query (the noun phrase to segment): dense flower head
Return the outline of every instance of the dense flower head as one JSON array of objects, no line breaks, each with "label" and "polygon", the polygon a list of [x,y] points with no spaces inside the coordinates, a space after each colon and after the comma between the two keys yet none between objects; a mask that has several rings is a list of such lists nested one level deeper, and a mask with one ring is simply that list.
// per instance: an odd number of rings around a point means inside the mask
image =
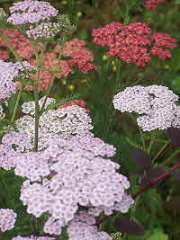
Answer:
[{"label": "dense flower head", "polygon": [[9,52],[8,48],[10,47],[14,49],[16,51],[17,55],[23,59],[29,61],[27,60],[31,59],[35,51],[33,48],[31,43],[29,39],[28,39],[16,29],[11,28],[9,29],[1,29],[0,32],[1,33],[3,34],[4,38],[0,37],[0,48],[4,49],[2,50],[4,51],[0,50],[0,56],[3,56],[2,60],[8,60],[9,58]]},{"label": "dense flower head", "polygon": [[123,91],[114,96],[113,102],[115,109],[116,109],[122,112],[134,112],[142,115],[137,118],[137,122],[140,127],[145,131],[151,131],[157,129],[166,129],[172,127],[180,127],[178,109],[180,108],[176,104],[179,98],[179,97],[170,90],[166,86],[156,85],[152,85],[147,87],[140,86],[128,87]]},{"label": "dense flower head", "polygon": [[114,43],[114,37],[121,29],[123,25],[119,22],[113,22],[111,23],[106,25],[106,26],[95,29],[93,29],[92,34],[94,43],[103,47],[106,46],[108,46]]},{"label": "dense flower head", "polygon": [[4,100],[10,98],[16,91],[16,87],[15,80],[20,74],[22,72],[26,70],[32,70],[31,66],[25,62],[24,63],[16,62],[18,63],[5,62],[1,60],[0,61],[0,100]]},{"label": "dense flower head", "polygon": [[[39,91],[43,91],[48,89],[49,85],[52,84],[55,78],[61,79],[59,78],[67,77],[74,73],[74,70],[78,69],[84,74],[85,74],[96,69],[93,63],[94,57],[91,51],[87,47],[85,41],[77,39],[73,39],[65,43],[63,47],[58,44],[49,51],[45,51],[43,57],[43,61],[42,68],[40,72],[40,80],[38,85]],[[13,48],[16,53],[22,60],[26,60],[33,66],[37,65],[35,58],[35,52],[45,47],[41,44],[37,44],[36,49],[33,47],[29,39],[24,36],[18,31],[14,29],[3,29],[5,30],[0,30],[4,36],[8,39],[6,42],[4,38],[0,38],[0,49],[0,53],[1,59],[6,60],[10,59],[9,47]],[[27,83],[23,90],[32,91],[33,89],[33,84]],[[31,78],[33,81],[36,77],[36,74],[32,74]],[[21,83],[16,83],[17,87],[21,87]],[[29,34],[34,33],[30,32],[35,28],[31,28],[29,33]]]},{"label": "dense flower head", "polygon": [[[93,128],[91,123],[91,119],[87,111],[83,108],[76,105],[62,107],[55,110],[48,110],[44,112],[40,118],[39,137],[39,149],[43,149],[46,148],[48,139],[57,134],[61,136],[69,138],[73,135],[79,135],[88,133]],[[10,170],[16,166],[16,162],[19,153],[29,152],[33,149],[34,135],[34,116],[26,115],[16,121],[15,125],[17,132],[13,131],[13,130],[3,136],[2,140],[2,144],[0,144],[0,167],[6,170]],[[34,106],[32,102],[23,104],[23,110],[25,113],[32,114],[34,113]],[[54,100],[50,98],[45,105],[45,109],[50,104],[54,103]],[[44,97],[39,100],[41,107],[44,101]],[[43,165],[43,161],[38,160],[36,164],[40,166],[41,162]],[[23,163],[26,165],[26,162]],[[31,166],[28,167],[31,169]]]},{"label": "dense flower head", "polygon": [[15,167],[16,163],[16,159],[19,153],[20,153],[31,150],[32,148],[32,144],[30,139],[27,134],[23,133],[15,132],[11,132],[6,134],[5,134],[2,139],[2,144],[0,144],[0,168],[2,168],[6,170],[9,170]]},{"label": "dense flower head", "polygon": [[49,213],[50,217],[44,227],[44,232],[51,234],[59,234],[62,227],[67,225],[78,211],[80,206],[88,208],[90,213],[96,216],[103,212],[108,215],[112,214],[115,211],[127,212],[133,201],[131,197],[127,195],[126,191],[130,185],[128,179],[124,176],[118,173],[119,165],[108,158],[114,155],[115,151],[114,147],[105,143],[91,134],[76,136],[66,139],[55,136],[48,141],[48,146],[44,151],[33,153],[32,152],[19,154],[16,161],[15,172],[18,176],[22,176],[27,179],[22,186],[20,199],[27,208],[27,212],[39,218],[44,212]]},{"label": "dense flower head", "polygon": [[77,66],[79,70],[85,74],[89,73],[88,72],[96,69],[94,65],[91,63],[94,59],[94,57],[92,53],[88,50],[86,46],[86,42],[84,40],[80,40],[76,38],[66,42],[63,47],[62,52],[62,56],[69,58],[67,61],[70,67],[72,68],[76,66]]},{"label": "dense flower head", "polygon": [[[57,109],[48,109],[50,110],[44,112],[40,117],[39,128],[39,148],[43,147],[46,141],[46,139],[55,134],[66,137],[69,137],[73,135],[80,134],[84,134],[88,132],[93,128],[92,125],[92,121],[89,115],[85,109],[76,105],[72,105],[74,106],[70,106],[62,108],[61,107]],[[33,116],[25,115],[16,121],[16,127],[19,132],[27,134],[33,143],[34,135],[34,118]],[[31,106],[29,110],[26,109],[26,112],[29,111],[33,112]]]},{"label": "dense flower head", "polygon": [[13,229],[15,225],[17,214],[11,209],[5,209],[1,208],[0,211],[0,231],[3,232]]},{"label": "dense flower head", "polygon": [[48,20],[52,17],[53,17],[57,16],[58,12],[54,7],[50,5],[50,3],[44,1],[30,0],[26,0],[16,3],[15,2],[11,8],[10,6],[10,17],[8,18],[8,22],[13,24],[16,25],[32,24],[41,22],[42,21]]},{"label": "dense flower head", "polygon": [[165,2],[167,0],[145,0],[145,4],[147,9],[149,10],[153,10],[159,5]]},{"label": "dense flower head", "polygon": [[[43,106],[43,110],[45,110],[51,105],[55,104],[56,102],[57,101],[53,98],[47,97],[45,96],[39,99],[39,106],[40,110],[41,110]],[[34,101],[30,101],[28,102],[24,102],[21,107],[22,108],[22,112],[26,114],[33,115],[35,114],[35,103]]]},{"label": "dense flower head", "polygon": [[60,25],[58,23],[54,22],[44,22],[46,23],[41,23],[37,26],[33,27],[32,25],[29,30],[26,31],[26,33],[28,37],[28,38],[36,40],[36,39],[41,38],[50,38],[55,37],[60,30]]},{"label": "dense flower head", "polygon": [[[73,74],[74,70],[77,69],[81,71],[82,73],[86,74],[91,71],[93,71],[96,69],[93,63],[94,57],[90,50],[87,48],[86,43],[85,41],[77,39],[74,39],[66,42],[62,48],[60,45],[56,45],[54,49],[50,52],[46,52],[44,55],[43,63],[40,80],[39,87],[40,90],[47,89],[50,83],[56,78],[68,77],[71,74]],[[31,63],[32,65],[36,65],[36,61],[32,59]]]},{"label": "dense flower head", "polygon": [[28,236],[23,236],[25,237],[21,236],[17,235],[19,236],[17,236],[11,239],[14,240],[55,240],[55,238],[54,237],[44,236],[32,236],[34,235]]},{"label": "dense flower head", "polygon": [[88,213],[84,212],[80,212],[80,213],[76,215],[69,225],[67,231],[68,231],[69,239],[70,240],[93,240],[112,240],[112,239],[107,233],[103,232],[99,232],[97,226],[95,225],[96,221],[94,217],[90,216]]},{"label": "dense flower head", "polygon": [[169,49],[172,49],[176,47],[176,39],[173,38],[168,35],[169,34],[163,33],[158,32],[152,35],[152,40],[154,43],[154,44],[151,50],[152,54],[159,57],[159,58],[164,60],[170,58],[171,58],[171,53]]},{"label": "dense flower head", "polygon": [[117,57],[123,61],[143,67],[151,61],[152,55],[158,56],[160,58],[164,60],[170,58],[171,56],[169,49],[172,49],[176,47],[176,40],[167,34],[161,33],[157,33],[153,34],[150,28],[144,23],[139,22],[129,23],[127,26],[117,22],[113,22],[115,23],[107,24],[106,26],[95,29],[92,32],[93,42],[99,46],[108,47],[108,55]]}]

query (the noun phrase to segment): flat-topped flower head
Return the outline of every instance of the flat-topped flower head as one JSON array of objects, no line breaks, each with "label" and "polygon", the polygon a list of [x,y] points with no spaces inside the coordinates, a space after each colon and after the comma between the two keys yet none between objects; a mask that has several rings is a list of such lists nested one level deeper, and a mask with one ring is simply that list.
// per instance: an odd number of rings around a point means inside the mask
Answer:
[{"label": "flat-topped flower head", "polygon": [[47,38],[45,39],[55,37],[60,30],[60,24],[59,24],[55,22],[43,22],[41,23],[37,26],[33,27],[32,25],[29,30],[26,31],[26,33],[28,37],[28,38],[36,40],[36,39],[43,38]]},{"label": "flat-topped flower head", "polygon": [[12,28],[7,28],[9,29],[0,29],[0,33],[5,36],[8,40],[9,41],[5,41],[5,39],[0,35],[0,47],[5,50],[3,50],[3,55],[1,51],[0,52],[1,59],[6,60],[7,60],[10,58],[10,54],[9,47],[11,47],[15,50],[17,55],[21,58],[28,61],[30,59],[31,59],[34,54],[35,50],[36,49],[33,49],[32,45],[29,39],[25,37],[22,33],[17,30]]},{"label": "flat-topped flower head", "polygon": [[[86,109],[76,105],[73,105],[60,108],[56,110],[53,109],[45,111],[40,117],[39,138],[39,149],[41,150],[46,148],[47,146],[48,139],[56,135],[63,137],[70,138],[75,135],[82,135],[89,134],[89,131],[93,128],[91,119]],[[11,131],[3,136],[2,140],[2,144],[0,144],[0,167],[6,170],[9,170],[15,167],[18,157],[18,153],[28,152],[32,151],[33,147],[34,137],[34,102],[28,102],[23,104],[23,112],[31,115],[26,115],[17,120],[15,124],[17,132]],[[43,165],[43,160],[36,161],[36,153],[34,156],[34,161],[26,168],[28,169],[35,168],[34,173],[36,176],[36,164],[37,166]],[[44,105],[45,109],[56,101],[52,98],[47,98],[46,104]],[[40,108],[44,104],[45,96],[39,100]],[[21,163],[26,165],[26,160],[22,161]],[[46,165],[44,162],[44,168]]]},{"label": "flat-topped flower head", "polygon": [[130,64],[134,64],[140,67],[145,67],[151,60],[153,56],[157,56],[161,59],[165,60],[171,57],[171,53],[170,50],[176,47],[176,39],[172,38],[168,34],[160,33],[153,33],[151,29],[145,23],[139,22],[135,22],[124,25],[119,22],[114,22],[93,30],[92,32],[93,42],[98,45],[103,47],[107,47],[108,51],[108,55],[117,57],[121,60]]},{"label": "flat-topped flower head", "polygon": [[5,232],[14,228],[16,220],[17,214],[11,209],[5,209],[1,208],[0,211],[0,230],[1,232]]},{"label": "flat-topped flower head", "polygon": [[11,97],[16,91],[16,85],[15,81],[20,74],[22,72],[28,70],[32,70],[32,67],[26,62],[22,63],[16,62],[18,63],[5,62],[1,60],[0,61],[0,101],[5,100]]},{"label": "flat-topped flower head", "polygon": [[[24,102],[21,107],[22,107],[22,112],[26,114],[33,115],[35,114],[35,103],[34,101],[30,101],[28,102]],[[53,98],[47,97],[45,96],[39,99],[39,104],[40,110],[43,106],[44,111],[48,109],[47,108],[51,105],[55,104],[56,100]]]},{"label": "flat-topped flower head", "polygon": [[[73,135],[79,135],[87,133],[93,128],[91,119],[86,109],[76,105],[72,105],[74,106],[69,106],[61,108],[55,109],[50,109],[46,111],[40,116],[39,127],[39,147],[44,148],[46,144],[47,139],[51,136],[57,134],[64,137],[70,137]],[[34,141],[34,116],[25,115],[16,121],[16,127],[19,132],[24,133],[28,135],[32,142]],[[23,110],[27,113],[34,114],[34,104],[31,102],[23,104]],[[45,106],[45,108],[54,100],[50,99]],[[43,102],[40,98],[40,105],[42,106]]]},{"label": "flat-topped flower head", "polygon": [[46,149],[39,152],[34,152],[22,153],[16,156],[15,174],[23,177],[27,179],[22,186],[20,199],[27,208],[28,213],[38,217],[45,213],[50,216],[44,226],[44,231],[49,234],[59,235],[63,227],[68,225],[70,221],[74,219],[75,214],[79,211],[81,207],[85,207],[90,214],[96,216],[103,212],[107,215],[111,215],[115,211],[119,211],[123,213],[127,212],[133,201],[131,197],[127,195],[127,190],[130,186],[128,178],[118,173],[119,165],[109,159],[115,154],[115,150],[113,146],[105,143],[100,139],[95,137],[90,133],[85,135],[72,137],[69,139],[59,138],[59,135],[49,138]]},{"label": "flat-topped flower head", "polygon": [[32,24],[37,23],[48,20],[52,17],[54,17],[58,15],[58,10],[57,10],[47,2],[43,1],[31,0],[27,0],[16,3],[15,2],[11,8],[10,6],[10,17],[8,18],[8,22],[13,24],[16,25]]},{"label": "flat-topped flower head", "polygon": [[80,212],[80,213],[76,215],[69,225],[67,231],[69,236],[69,240],[92,240],[112,240],[112,238],[105,232],[100,232],[95,224],[96,222],[95,218],[91,216],[86,212]]},{"label": "flat-topped flower head", "polygon": [[113,102],[114,108],[122,112],[134,112],[140,114],[141,116],[137,118],[137,122],[140,127],[145,131],[151,131],[157,129],[166,129],[172,127],[179,127],[180,125],[179,110],[179,106],[177,106],[177,101],[180,98],[165,86],[157,85],[154,85],[146,87],[141,86],[127,87],[124,91],[120,92],[114,96]]}]

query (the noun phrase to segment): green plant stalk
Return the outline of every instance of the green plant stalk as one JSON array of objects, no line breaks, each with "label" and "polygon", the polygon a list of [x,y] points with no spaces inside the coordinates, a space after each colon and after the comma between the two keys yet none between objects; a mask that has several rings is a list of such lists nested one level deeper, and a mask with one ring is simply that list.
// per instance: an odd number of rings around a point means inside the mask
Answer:
[{"label": "green plant stalk", "polygon": [[49,86],[47,92],[46,91],[46,96],[44,101],[40,110],[40,115],[43,113],[47,100],[52,88],[53,84],[53,81]]},{"label": "green plant stalk", "polygon": [[149,153],[147,154],[150,154],[152,147],[154,143],[155,138],[155,134],[153,133],[151,136],[151,138],[147,152]]},{"label": "green plant stalk", "polygon": [[34,85],[34,92],[35,108],[35,127],[34,142],[34,151],[37,152],[38,150],[38,145],[39,129],[39,100],[38,87],[36,82]]},{"label": "green plant stalk", "polygon": [[40,73],[42,65],[42,54],[43,52],[39,53],[41,54],[35,54],[36,58],[37,68],[36,78],[33,83],[34,98],[35,104],[35,117],[34,134],[34,151],[37,152],[38,150],[39,127],[40,110],[39,103],[39,95],[38,86],[40,78]]},{"label": "green plant stalk", "polygon": [[163,152],[169,145],[170,143],[170,141],[166,142],[168,143],[165,143],[155,156],[152,161],[154,163]]},{"label": "green plant stalk", "polygon": [[14,107],[13,113],[10,121],[10,124],[13,124],[15,120],[17,111],[21,97],[22,93],[22,89],[20,89],[18,93]]},{"label": "green plant stalk", "polygon": [[179,153],[180,153],[180,148],[179,148],[171,154],[168,159],[167,158],[164,162],[165,165],[169,164],[174,157]]}]

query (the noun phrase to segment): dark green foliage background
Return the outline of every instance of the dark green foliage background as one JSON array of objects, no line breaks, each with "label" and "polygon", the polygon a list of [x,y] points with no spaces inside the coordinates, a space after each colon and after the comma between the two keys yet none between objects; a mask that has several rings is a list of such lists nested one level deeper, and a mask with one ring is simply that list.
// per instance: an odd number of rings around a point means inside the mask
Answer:
[{"label": "dark green foliage background", "polygon": [[[49,1],[63,13],[67,13],[70,17],[72,22],[77,24],[77,30],[73,36],[87,41],[88,45],[95,55],[95,63],[97,67],[97,72],[84,76],[77,72],[69,79],[64,79],[65,85],[58,81],[51,95],[60,100],[77,98],[86,100],[91,111],[91,115],[93,120],[95,134],[117,147],[117,154],[115,159],[121,166],[121,171],[129,177],[132,185],[131,192],[135,192],[138,188],[140,178],[135,171],[136,166],[132,159],[132,151],[134,147],[143,148],[141,137],[145,142],[145,147],[144,151],[148,151],[149,139],[154,137],[155,141],[149,155],[152,160],[163,145],[163,141],[168,141],[167,133],[155,132],[151,134],[144,134],[140,133],[135,121],[130,115],[117,113],[113,108],[112,103],[112,98],[115,93],[127,86],[132,86],[138,84],[146,85],[159,84],[166,85],[179,95],[180,93],[180,49],[176,48],[173,52],[172,59],[168,61],[160,61],[155,59],[144,69],[139,69],[135,67],[121,62],[117,60],[103,57],[106,51],[93,45],[90,33],[93,28],[115,20],[119,20],[125,23],[133,21],[142,21],[148,23],[154,31],[166,32],[178,40],[180,36],[180,20],[179,16],[180,8],[180,1],[176,0],[168,1],[155,9],[154,11],[148,12],[144,5],[142,0],[66,0],[62,1],[54,0]],[[137,236],[124,235],[116,239],[131,240],[180,240],[180,194],[179,182],[173,177],[168,180],[158,185],[156,189],[152,189],[138,197],[135,205],[127,215],[131,218],[144,225],[145,231],[145,236]],[[8,207],[16,210],[18,215],[17,227],[13,230],[2,236],[1,239],[8,240],[17,234],[30,234],[34,232],[34,228],[40,234],[41,232],[40,228],[35,221],[32,216],[27,215],[24,208],[19,200],[19,189],[22,179],[16,177],[11,173],[0,170],[0,207]],[[169,144],[166,152],[159,156],[153,164],[164,168],[168,168],[178,161],[180,155],[178,154],[170,159],[172,161],[166,161],[177,148]],[[115,223],[119,216],[118,213],[112,217],[109,217],[100,227],[110,233],[114,233],[118,232],[118,227]],[[8,11],[9,4],[15,1],[0,0],[0,7],[4,8]],[[21,101],[26,101],[32,97],[25,93]],[[68,90],[68,86],[73,84],[74,88],[73,91]],[[61,240],[65,240],[67,237],[60,237]]]}]

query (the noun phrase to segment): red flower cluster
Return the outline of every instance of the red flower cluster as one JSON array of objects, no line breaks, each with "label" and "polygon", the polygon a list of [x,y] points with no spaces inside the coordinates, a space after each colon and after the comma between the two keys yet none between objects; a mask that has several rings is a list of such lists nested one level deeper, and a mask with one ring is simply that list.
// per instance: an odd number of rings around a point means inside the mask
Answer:
[{"label": "red flower cluster", "polygon": [[86,48],[86,42],[82,40],[77,39],[73,39],[65,43],[65,44],[62,50],[62,54],[63,56],[68,58],[70,60],[66,60],[71,69],[72,68],[76,66],[80,69],[79,70],[85,74],[92,70],[96,70],[95,66],[91,63],[94,59],[94,57],[92,53]]},{"label": "red flower cluster", "polygon": [[2,37],[0,39],[0,59],[7,60],[8,60],[9,56],[9,51],[8,49],[9,47],[14,49],[19,57],[20,57],[27,60],[31,58],[32,58],[33,54],[34,54],[34,50],[31,44],[31,42],[18,31],[14,29],[6,29],[2,30],[1,28],[0,32],[0,36],[2,33]]},{"label": "red flower cluster", "polygon": [[145,4],[147,9],[149,10],[153,10],[159,5],[165,2],[167,0],[145,0]]},{"label": "red flower cluster", "polygon": [[152,55],[158,56],[160,58],[165,60],[171,57],[170,49],[176,48],[176,39],[172,38],[167,34],[161,33],[157,33],[153,34],[150,28],[144,23],[139,22],[131,23],[127,25],[124,25],[118,22],[113,22],[103,27],[93,30],[92,34],[93,38],[93,42],[98,45],[108,47],[108,55],[115,56],[128,63],[134,64],[138,66],[143,67],[150,62]]},{"label": "red flower cluster", "polygon": [[[49,84],[53,82],[55,78],[59,78],[66,77],[73,73],[75,67],[77,67],[82,73],[86,74],[90,71],[96,69],[92,62],[94,59],[93,54],[88,50],[86,46],[86,42],[78,39],[74,39],[66,42],[62,48],[59,44],[50,51],[45,52],[43,58],[43,65],[40,74],[39,90],[42,91],[48,89]],[[16,51],[16,54],[24,60],[27,60],[32,66],[36,66],[36,61],[34,55],[35,50],[33,48],[31,42],[20,33],[16,30],[12,29],[4,30],[2,31],[4,37],[0,39],[0,59],[7,60],[10,56],[8,48],[11,47]],[[25,89],[32,92],[32,85],[28,84]],[[36,78],[33,74],[32,79]],[[5,42],[5,37],[7,40]],[[42,45],[38,47],[43,47]],[[19,86],[19,84],[16,85]]]}]

